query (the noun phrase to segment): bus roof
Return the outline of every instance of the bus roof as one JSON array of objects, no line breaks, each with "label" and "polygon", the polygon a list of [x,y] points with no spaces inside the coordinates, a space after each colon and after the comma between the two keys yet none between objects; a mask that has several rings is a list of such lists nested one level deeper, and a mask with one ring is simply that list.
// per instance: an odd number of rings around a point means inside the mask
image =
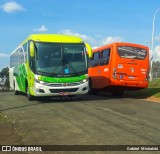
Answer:
[{"label": "bus roof", "polygon": [[118,46],[133,46],[147,49],[148,50],[149,50],[148,47],[140,44],[138,44],[127,42],[113,42],[115,43],[111,43],[97,48],[92,51],[94,52],[100,50],[102,50],[115,45]]},{"label": "bus roof", "polygon": [[67,35],[59,34],[32,34],[30,35],[19,45],[18,46],[11,54],[11,55],[21,46],[29,40],[32,40],[36,42],[47,42],[62,43],[83,43],[83,41],[80,37]]},{"label": "bus roof", "polygon": [[83,43],[83,41],[80,37],[67,35],[57,34],[33,34],[31,35],[27,38],[26,39],[22,44],[29,40],[31,40],[39,42],[48,42],[63,43]]}]

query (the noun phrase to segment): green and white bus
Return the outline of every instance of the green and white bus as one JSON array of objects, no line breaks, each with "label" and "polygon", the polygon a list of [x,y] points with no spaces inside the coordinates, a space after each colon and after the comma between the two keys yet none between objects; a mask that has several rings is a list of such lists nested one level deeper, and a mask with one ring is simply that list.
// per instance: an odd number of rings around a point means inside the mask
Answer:
[{"label": "green and white bus", "polygon": [[65,35],[53,34],[32,34],[11,53],[10,58],[9,76],[11,89],[13,89],[15,94],[22,92],[26,93],[29,101],[36,97],[43,96],[74,96],[80,94],[86,94],[88,91],[88,60],[92,55],[92,50],[90,45],[84,43],[82,39],[78,37]]}]

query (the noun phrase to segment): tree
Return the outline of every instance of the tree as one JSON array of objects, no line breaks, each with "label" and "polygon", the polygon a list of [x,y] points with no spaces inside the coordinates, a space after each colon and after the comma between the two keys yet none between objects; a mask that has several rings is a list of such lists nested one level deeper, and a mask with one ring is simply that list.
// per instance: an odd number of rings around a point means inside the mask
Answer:
[{"label": "tree", "polygon": [[9,87],[9,68],[7,66],[5,69],[4,67],[0,73],[0,78],[2,78],[6,77],[6,81],[4,85],[4,86]]},{"label": "tree", "polygon": [[153,61],[152,66],[152,70],[153,78],[160,78],[160,61]]}]

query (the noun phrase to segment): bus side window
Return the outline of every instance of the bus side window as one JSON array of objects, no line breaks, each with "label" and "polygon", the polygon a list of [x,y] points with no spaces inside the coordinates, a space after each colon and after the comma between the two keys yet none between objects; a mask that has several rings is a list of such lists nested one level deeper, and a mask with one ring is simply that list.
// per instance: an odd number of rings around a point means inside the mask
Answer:
[{"label": "bus side window", "polygon": [[27,58],[27,49],[28,45],[27,47],[27,42],[23,45],[24,55],[25,53],[24,58],[24,62],[26,62]]},{"label": "bus side window", "polygon": [[92,67],[97,66],[99,66],[99,64],[100,52],[97,52],[93,53],[93,59],[91,61],[91,65]]},{"label": "bus side window", "polygon": [[109,63],[110,55],[110,49],[106,49],[102,51],[102,55],[100,61],[100,65],[107,65]]},{"label": "bus side window", "polygon": [[21,48],[19,49],[20,53],[20,58],[19,56],[20,63],[24,63],[24,56],[23,49]]},{"label": "bus side window", "polygon": [[12,54],[10,57],[10,68],[13,67],[14,67],[14,63],[13,58],[14,58]]},{"label": "bus side window", "polygon": [[15,53],[15,64],[16,66],[20,64],[20,49],[18,48]]}]

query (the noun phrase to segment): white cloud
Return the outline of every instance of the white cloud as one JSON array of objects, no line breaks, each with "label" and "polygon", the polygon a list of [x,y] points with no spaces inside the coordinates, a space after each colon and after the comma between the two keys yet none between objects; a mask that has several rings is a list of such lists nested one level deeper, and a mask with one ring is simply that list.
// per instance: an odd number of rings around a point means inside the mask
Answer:
[{"label": "white cloud", "polygon": [[27,9],[23,8],[23,6],[13,1],[9,1],[11,2],[8,2],[2,5],[0,8],[2,8],[2,10],[8,13],[12,13],[18,11],[24,11]]},{"label": "white cloud", "polygon": [[74,32],[70,29],[64,29],[58,33],[61,33],[59,34],[71,35],[76,36],[81,38],[85,41],[86,41],[90,40],[90,36],[87,36],[87,35]]},{"label": "white cloud", "polygon": [[158,45],[158,47],[157,45],[152,53],[153,59],[153,61],[159,61],[160,59],[160,45]]},{"label": "white cloud", "polygon": [[110,36],[108,37],[103,39],[101,43],[103,44],[101,45],[111,44],[109,43],[118,42],[122,42],[123,40],[123,38],[119,36],[115,36],[115,37]]},{"label": "white cloud", "polygon": [[9,57],[9,54],[1,53],[0,54],[0,58]]},{"label": "white cloud", "polygon": [[43,25],[39,28],[34,28],[33,31],[42,32],[48,31],[48,28],[45,27],[45,25]]},{"label": "white cloud", "polygon": [[59,32],[61,34],[70,35],[77,36],[83,39],[83,41],[88,43],[93,47],[91,48],[95,49],[103,45],[104,45],[115,42],[122,42],[123,40],[124,39],[120,36],[111,36],[107,37],[100,35],[102,34],[97,34],[92,37],[85,34],[81,34],[76,32],[74,32],[70,29],[64,29]]},{"label": "white cloud", "polygon": [[93,46],[92,49],[94,49],[98,48],[98,46]]}]

